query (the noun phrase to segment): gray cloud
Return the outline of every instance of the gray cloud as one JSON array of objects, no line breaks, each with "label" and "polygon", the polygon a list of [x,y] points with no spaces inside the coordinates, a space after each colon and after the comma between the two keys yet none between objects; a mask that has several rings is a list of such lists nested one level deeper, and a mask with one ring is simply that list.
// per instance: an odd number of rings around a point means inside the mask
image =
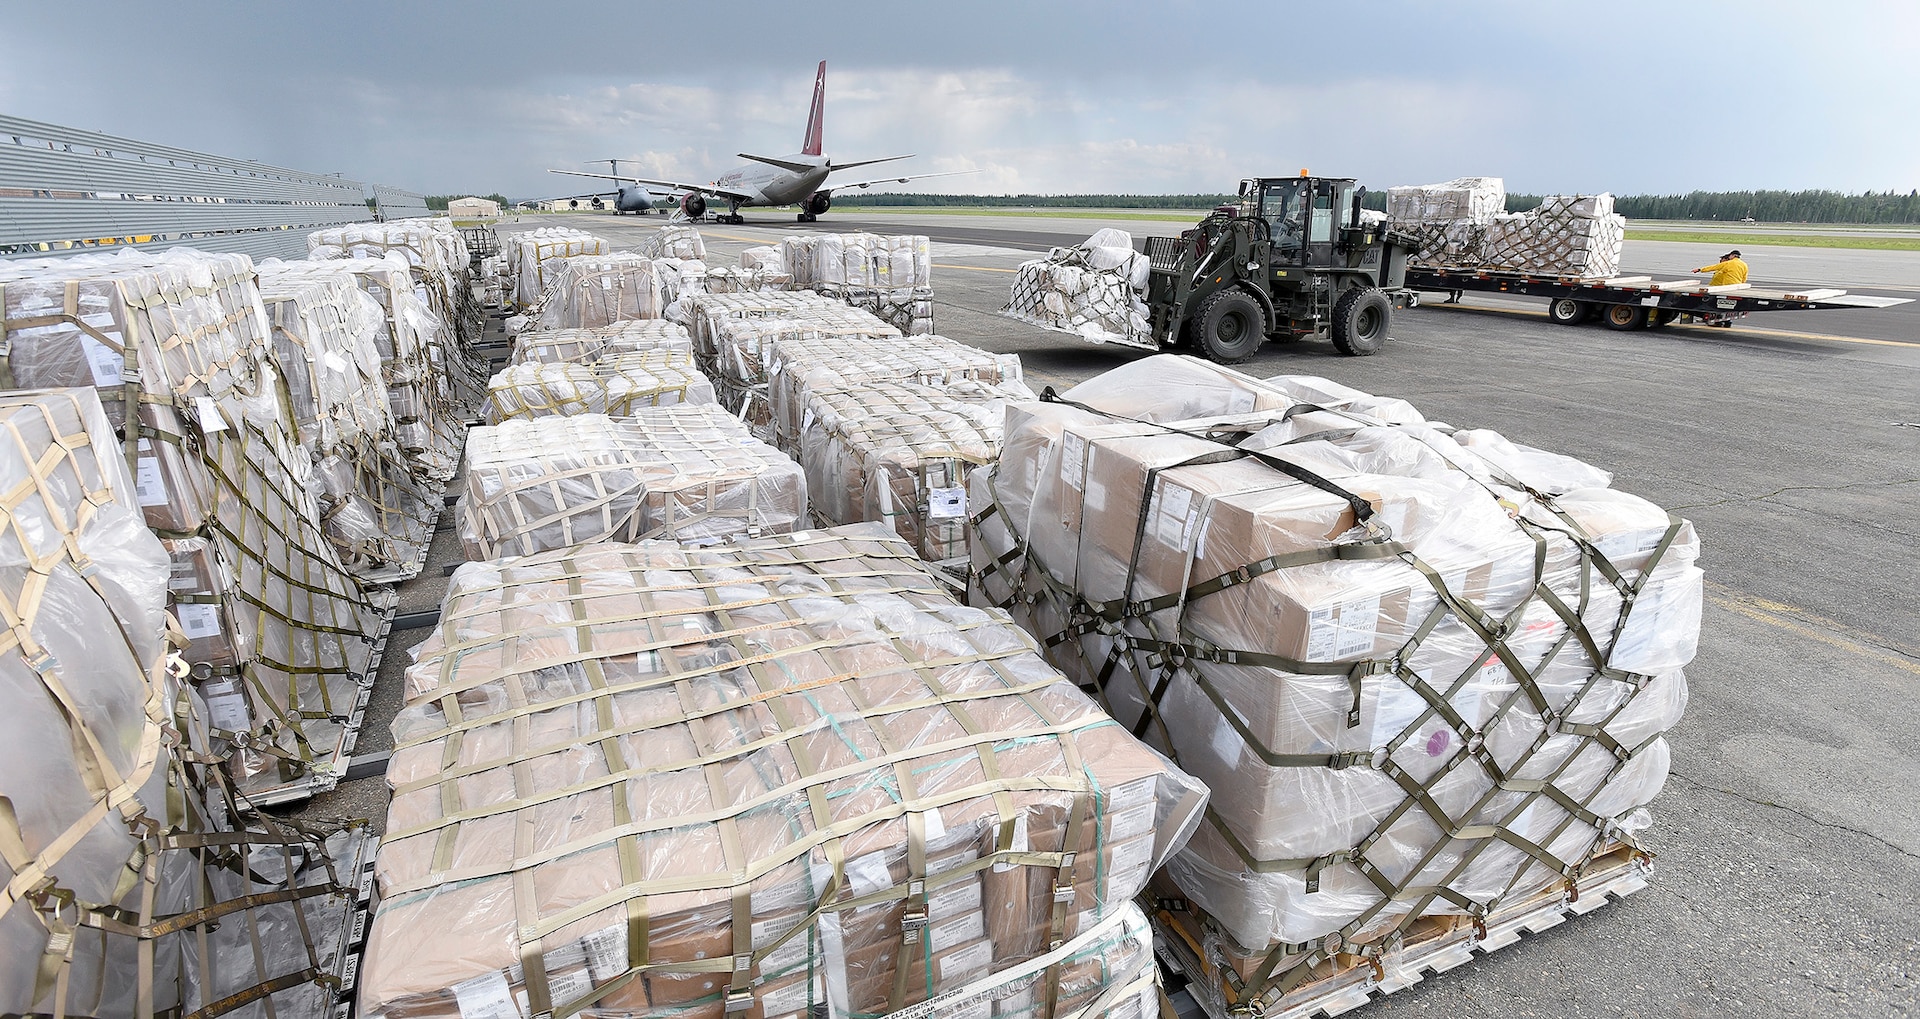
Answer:
[{"label": "gray cloud", "polygon": [[814,61],[829,59],[828,151],[840,160],[917,151],[916,170],[982,167],[982,173],[922,185],[952,191],[1198,191],[1228,189],[1240,175],[1312,169],[1357,175],[1377,186],[1473,173],[1504,174],[1512,189],[1649,191],[1759,187],[1910,188],[1920,184],[1920,137],[1908,104],[1920,85],[1920,15],[1911,4],[1754,2],[1565,4],[1384,2],[1359,5],[1044,2],[917,5],[766,3],[386,3],[74,3],[8,5],[0,41],[0,111],[431,192],[499,190],[518,197],[565,191],[545,169],[608,156],[633,157],[653,173],[707,180],[734,163],[735,151],[786,152],[798,146]]}]

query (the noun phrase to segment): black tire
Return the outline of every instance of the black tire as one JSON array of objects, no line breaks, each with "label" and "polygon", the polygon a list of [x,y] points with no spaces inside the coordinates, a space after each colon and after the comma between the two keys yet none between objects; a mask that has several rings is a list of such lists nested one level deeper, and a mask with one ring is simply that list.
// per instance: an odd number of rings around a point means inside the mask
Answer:
[{"label": "black tire", "polygon": [[1365,356],[1377,353],[1386,342],[1391,321],[1392,304],[1385,294],[1375,287],[1356,287],[1341,295],[1335,305],[1330,339],[1338,352],[1348,356]]},{"label": "black tire", "polygon": [[1608,328],[1623,331],[1639,330],[1646,327],[1648,319],[1647,308],[1639,305],[1613,304],[1606,306],[1603,315],[1603,320]]},{"label": "black tire", "polygon": [[1571,326],[1581,324],[1591,316],[1593,308],[1590,302],[1580,301],[1569,298],[1551,300],[1548,307],[1549,320],[1556,324]]},{"label": "black tire", "polygon": [[1262,343],[1266,329],[1263,310],[1253,297],[1235,287],[1210,295],[1199,307],[1196,318],[1190,324],[1191,336],[1200,352],[1209,359],[1222,364],[1241,363],[1253,357]]}]

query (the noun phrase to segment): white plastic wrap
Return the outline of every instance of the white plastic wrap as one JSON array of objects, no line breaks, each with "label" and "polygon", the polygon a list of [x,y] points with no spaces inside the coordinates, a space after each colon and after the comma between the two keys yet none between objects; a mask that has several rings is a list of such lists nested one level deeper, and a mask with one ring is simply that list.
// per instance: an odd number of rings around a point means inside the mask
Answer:
[{"label": "white plastic wrap", "polygon": [[1618,275],[1626,221],[1613,213],[1613,195],[1549,196],[1537,208],[1521,214],[1506,214],[1504,186],[1500,178],[1462,178],[1441,184],[1389,188],[1387,216],[1390,225],[1420,237],[1422,246],[1414,258],[1417,263],[1441,267],[1474,268],[1587,278],[1603,278]]},{"label": "white plastic wrap", "polygon": [[802,423],[811,389],[819,385],[845,388],[869,381],[897,381],[950,390],[963,401],[978,402],[983,399],[1031,400],[1036,397],[1025,384],[1018,355],[996,354],[936,335],[918,337],[904,345],[895,337],[794,332],[767,337],[762,348],[775,441],[784,449],[798,450]]},{"label": "white plastic wrap", "polygon": [[530,231],[508,235],[502,238],[502,248],[506,261],[506,270],[513,280],[512,299],[515,307],[523,311],[535,307],[559,272],[557,260],[583,255],[607,255],[611,249],[604,239],[589,233],[568,227],[543,227]]},{"label": "white plastic wrap", "polygon": [[586,363],[524,363],[507,365],[490,380],[484,414],[488,424],[498,424],[509,419],[578,414],[628,415],[638,408],[687,403],[716,403],[713,385],[682,353],[671,351],[616,354]]},{"label": "white plastic wrap", "polygon": [[544,330],[524,332],[516,337],[511,361],[515,364],[538,363],[562,363],[583,364],[622,354],[661,352],[680,354],[690,361],[692,357],[692,342],[686,327],[663,319],[644,319],[622,322],[596,328]]},{"label": "white plastic wrap", "polygon": [[703,238],[696,227],[684,225],[664,225],[647,238],[644,248],[645,253],[649,258],[662,259],[668,258],[688,261],[705,261],[707,253]]},{"label": "white plastic wrap", "polygon": [[568,256],[544,267],[546,286],[538,313],[534,317],[535,329],[593,328],[636,319],[660,319],[666,308],[665,292],[654,259],[630,253]]},{"label": "white plastic wrap", "polygon": [[743,250],[739,257],[739,264],[742,269],[763,271],[778,274],[785,274],[789,272],[783,254],[783,249],[776,245],[751,246]]},{"label": "white plastic wrap", "polygon": [[[1668,765],[1663,733],[1681,717],[1699,625],[1703,585],[1693,527],[1635,496],[1609,489],[1605,471],[1483,431],[1459,432],[1425,421],[1413,407],[1303,375],[1260,380],[1193,359],[1158,355],[1074,387],[1063,398],[1096,411],[1049,403],[1011,406],[999,465],[973,475],[975,597],[1008,607],[1043,640],[1062,634],[1052,660],[1082,684],[1101,682],[1109,707],[1124,725],[1140,721],[1159,685],[1146,735],[1212,788],[1216,817],[1168,867],[1172,880],[1246,952],[1324,938],[1377,939],[1409,919],[1411,900],[1385,900],[1380,886],[1436,885],[1483,907],[1549,886],[1583,862],[1629,836],[1631,815],[1659,793]],[[1551,786],[1502,788],[1503,776]],[[1447,899],[1431,900],[1428,912],[1455,912]],[[1363,524],[1349,495],[1372,514]]]},{"label": "white plastic wrap", "polygon": [[1148,311],[1144,299],[1151,265],[1145,255],[1133,249],[1131,235],[1115,229],[1102,229],[1078,246],[1054,249],[1046,258],[1030,260],[1019,265],[1004,315],[1045,328],[1074,333],[1093,342],[1142,343],[1148,335]]},{"label": "white plastic wrap", "polygon": [[668,1012],[691,1019],[792,1019],[821,1004],[830,1016],[878,1015],[949,993],[973,1015],[1078,1016],[1143,1019],[1150,939],[1131,899],[1199,821],[1205,791],[1117,726],[1051,668],[1004,614],[956,605],[903,542],[880,528],[862,526],[695,550],[664,542],[594,546],[463,567],[455,573],[437,630],[411,666],[387,779],[394,790],[377,869],[383,896],[360,973],[359,1008],[368,1015],[512,1019],[579,1008],[592,1017]]},{"label": "white plastic wrap", "polygon": [[633,417],[615,419],[596,414],[516,420],[468,433],[466,491],[460,506],[460,534],[468,559],[491,559],[599,542],[663,538],[695,543],[789,532],[805,524],[807,509],[805,478],[798,464],[750,435],[747,428],[715,405],[691,404],[638,411]]}]

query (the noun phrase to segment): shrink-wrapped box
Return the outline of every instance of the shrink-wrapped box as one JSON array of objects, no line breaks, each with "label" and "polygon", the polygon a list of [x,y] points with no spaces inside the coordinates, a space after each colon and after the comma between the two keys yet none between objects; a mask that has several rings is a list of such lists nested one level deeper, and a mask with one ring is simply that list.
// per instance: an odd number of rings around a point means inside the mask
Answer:
[{"label": "shrink-wrapped box", "polygon": [[615,323],[602,327],[527,331],[516,336],[510,363],[561,363],[584,364],[621,354],[660,352],[677,352],[692,360],[691,338],[685,326],[663,319],[643,319]]},{"label": "shrink-wrapped box", "polygon": [[540,309],[533,318],[537,329],[594,328],[628,320],[660,319],[665,309],[664,291],[654,260],[632,252],[570,256],[545,266],[546,282]]},{"label": "shrink-wrapped box", "polygon": [[898,343],[899,331],[869,313],[837,304],[825,307],[794,310],[789,317],[750,317],[717,319],[713,324],[715,332],[714,376],[722,404],[769,437],[772,433],[767,361],[774,345],[784,339],[819,338],[842,338],[852,343]]},{"label": "shrink-wrapped box", "polygon": [[344,961],[358,875],[349,836],[307,836],[269,817],[233,831],[231,802],[200,768],[218,751],[200,695],[168,661],[169,555],[144,523],[121,444],[90,387],[0,393],[0,483],[10,495],[0,510],[0,586],[11,622],[0,641],[0,832],[0,1009],[4,1014],[121,1017],[192,1014],[222,1001],[250,1001],[283,1016],[327,1016]]},{"label": "shrink-wrapped box", "polygon": [[533,362],[507,365],[490,380],[484,418],[494,425],[510,419],[579,414],[630,415],[635,409],[685,403],[715,403],[714,387],[681,351],[658,351],[618,354],[583,364]]},{"label": "shrink-wrapped box", "polygon": [[1159,356],[1105,374],[1048,403],[1010,406],[1002,460],[972,478],[974,597],[1013,608],[1070,677],[1101,690],[1109,710],[1209,785],[1213,815],[1167,871],[1210,928],[1286,988],[1329,957],[1319,939],[1373,945],[1431,914],[1494,915],[1506,903],[1579,883],[1583,867],[1633,843],[1668,769],[1664,738],[1687,703],[1684,670],[1696,647],[1703,586],[1692,525],[1612,487],[1605,471],[1485,432],[1429,423],[1413,407],[1306,376],[1259,380],[1190,359]]},{"label": "shrink-wrapped box", "polygon": [[869,381],[909,382],[938,389],[951,389],[971,402],[981,399],[1032,400],[1035,394],[1025,385],[1018,355],[993,353],[937,335],[918,336],[909,344],[901,344],[896,337],[816,333],[777,335],[766,340],[762,358],[768,378],[769,405],[777,444],[786,449],[797,449],[809,394],[815,385],[850,386]]},{"label": "shrink-wrapped box", "polygon": [[667,225],[660,228],[647,238],[645,245],[645,253],[648,257],[657,259],[670,258],[688,261],[704,261],[706,257],[706,248],[702,237],[697,228],[686,225]]},{"label": "shrink-wrapped box", "polygon": [[1004,614],[958,606],[898,536],[869,525],[693,549],[666,542],[596,545],[459,568],[439,624],[410,667],[387,780],[394,790],[377,870],[383,897],[359,976],[362,1013],[411,1017],[670,1014],[700,1019],[878,1015],[948,994],[971,1014],[1096,1015],[1105,1010],[1134,1019],[1151,983],[1147,934],[1131,899],[1199,819],[1205,791],[1103,714],[1047,664]]},{"label": "shrink-wrapped box", "polygon": [[1464,177],[1433,185],[1390,187],[1387,191],[1387,219],[1394,224],[1427,224],[1449,222],[1473,223],[1484,226],[1506,211],[1504,181],[1497,177]]},{"label": "shrink-wrapped box", "polygon": [[1475,268],[1543,275],[1603,278],[1618,275],[1626,220],[1613,212],[1613,195],[1547,196],[1538,207],[1523,213],[1507,214],[1503,182],[1498,178],[1462,178],[1441,184],[1389,188],[1387,214],[1391,226],[1420,238],[1420,251],[1413,257],[1421,264],[1446,268]]},{"label": "shrink-wrapped box", "polygon": [[908,383],[871,381],[814,386],[802,416],[798,448],[817,516],[831,525],[875,520],[889,524],[930,562],[967,555],[967,477],[975,468],[993,462],[999,452],[1003,401],[966,402],[947,390]]},{"label": "shrink-wrapped box", "polygon": [[533,230],[509,235],[501,240],[506,260],[506,268],[513,280],[512,297],[515,307],[523,311],[534,308],[556,278],[563,260],[582,255],[608,255],[611,249],[604,239],[590,233],[567,227],[543,227]]},{"label": "shrink-wrapped box", "polygon": [[793,531],[807,519],[805,478],[797,463],[749,435],[747,428],[716,405],[687,404],[639,411],[629,418],[611,418],[595,414],[515,420],[469,432],[467,486],[460,512],[460,534],[469,559],[489,559],[597,542],[665,538],[694,543]]},{"label": "shrink-wrapped box", "polygon": [[1054,248],[1047,257],[1024,262],[1018,267],[1004,316],[1050,329],[1075,333],[1093,342],[1142,343],[1148,338],[1148,310],[1144,300],[1150,267],[1147,257],[1134,249],[1131,235],[1118,229],[1102,229],[1078,246]]},{"label": "shrink-wrapped box", "polygon": [[704,370],[712,371],[717,356],[718,324],[726,319],[794,317],[801,309],[829,309],[842,306],[838,301],[810,291],[761,291],[741,294],[702,294],[689,297],[685,302],[687,325],[693,338],[696,356]]}]

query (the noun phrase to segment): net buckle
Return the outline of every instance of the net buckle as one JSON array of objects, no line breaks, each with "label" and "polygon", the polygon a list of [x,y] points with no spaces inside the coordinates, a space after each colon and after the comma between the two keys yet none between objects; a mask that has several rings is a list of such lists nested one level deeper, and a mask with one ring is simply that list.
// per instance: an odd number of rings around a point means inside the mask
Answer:
[{"label": "net buckle", "polygon": [[902,941],[903,945],[916,945],[920,943],[928,920],[928,916],[925,907],[918,907],[906,912],[901,919]]}]

